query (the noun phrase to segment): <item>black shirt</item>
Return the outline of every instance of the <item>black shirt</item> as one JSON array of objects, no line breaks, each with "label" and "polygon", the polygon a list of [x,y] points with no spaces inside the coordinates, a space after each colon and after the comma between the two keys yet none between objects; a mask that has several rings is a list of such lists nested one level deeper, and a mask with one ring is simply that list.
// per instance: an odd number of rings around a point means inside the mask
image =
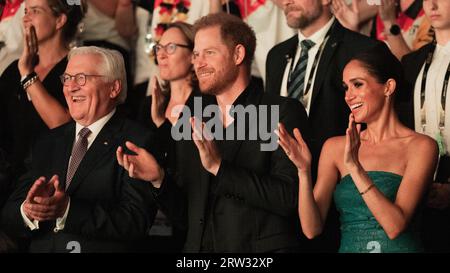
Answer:
[{"label": "black shirt", "polygon": [[[17,177],[25,172],[30,160],[30,153],[33,143],[39,134],[49,129],[37,112],[32,103],[28,98],[20,83],[21,77],[18,68],[18,61],[15,61],[8,67],[0,77],[0,147],[6,151],[8,159],[12,166],[13,177]],[[62,84],[60,81],[59,76],[63,74],[67,65],[67,58],[65,57],[55,65],[41,82],[49,94],[55,98],[60,104],[67,108],[67,104],[63,92]]]},{"label": "black shirt", "polygon": [[[214,223],[212,207],[212,202],[217,198],[216,193],[217,181],[216,177],[211,174],[210,179],[211,184],[209,190],[205,220],[205,227],[202,238],[201,250],[200,251],[204,253],[213,253],[217,252],[214,243],[219,238],[215,238],[214,230]],[[236,117],[234,113],[230,113],[230,115],[234,116],[234,121],[226,127],[222,126],[221,128],[213,128],[219,130],[223,130],[222,135],[224,139],[215,140],[215,142],[223,159],[228,160],[232,162],[234,158],[231,158],[232,152],[231,146],[233,146],[233,141],[227,141],[226,136],[233,134],[234,139],[236,140],[238,136],[237,128]],[[238,97],[232,104],[234,106],[241,105],[245,106],[247,104],[246,101],[249,93],[249,89],[253,85],[249,85]],[[245,124],[251,124],[248,119]],[[220,118],[218,117],[211,117],[214,118]]]}]

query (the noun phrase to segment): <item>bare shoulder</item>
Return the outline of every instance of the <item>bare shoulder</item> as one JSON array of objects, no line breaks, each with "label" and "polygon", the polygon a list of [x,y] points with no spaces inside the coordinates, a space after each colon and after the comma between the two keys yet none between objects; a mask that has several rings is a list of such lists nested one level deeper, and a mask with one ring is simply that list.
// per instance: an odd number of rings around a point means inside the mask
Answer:
[{"label": "bare shoulder", "polygon": [[424,185],[430,183],[432,180],[433,174],[435,170],[438,159],[438,147],[436,141],[432,138],[422,134],[414,132],[415,133],[411,135],[411,139],[408,143],[407,149],[406,160],[407,164],[405,172],[404,177],[407,181],[412,181],[417,187],[418,183]]},{"label": "bare shoulder", "polygon": [[330,145],[334,145],[332,146],[339,145],[345,145],[345,142],[346,138],[344,134],[343,136],[339,136],[331,137],[326,140],[325,144]]},{"label": "bare shoulder", "polygon": [[418,156],[419,155],[424,155],[437,156],[438,152],[438,147],[436,141],[432,138],[426,135],[419,133],[414,132],[408,146],[408,151],[410,155]]},{"label": "bare shoulder", "polygon": [[431,150],[437,150],[437,145],[436,141],[432,138],[426,135],[419,133],[414,133],[414,135],[413,135],[410,143],[409,146],[410,149],[421,149],[433,151]]},{"label": "bare shoulder", "polygon": [[345,136],[335,136],[337,137],[332,137],[326,140],[322,148],[321,154],[326,154],[327,156],[331,156],[335,159],[337,155],[342,155],[343,152],[345,147]]},{"label": "bare shoulder", "polygon": [[337,136],[329,138],[324,142],[323,149],[327,149],[329,151],[339,151],[339,150],[344,148],[346,139],[345,136]]}]

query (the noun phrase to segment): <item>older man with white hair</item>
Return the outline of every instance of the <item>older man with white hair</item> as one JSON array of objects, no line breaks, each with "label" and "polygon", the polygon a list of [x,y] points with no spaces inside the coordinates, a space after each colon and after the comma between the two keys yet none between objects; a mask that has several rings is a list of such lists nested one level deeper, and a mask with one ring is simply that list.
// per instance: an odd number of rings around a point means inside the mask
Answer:
[{"label": "older man with white hair", "polygon": [[116,106],[125,101],[127,89],[124,62],[120,52],[94,47],[81,47],[72,50],[69,54],[69,62],[61,79],[70,114],[74,121],[52,130],[38,140],[33,150],[32,169],[21,182],[7,203],[3,211],[3,219],[10,229],[20,234],[31,236],[30,252],[104,252],[136,250],[135,240],[144,237],[156,211],[149,197],[142,194],[145,184],[130,178],[115,159],[115,152],[118,146],[131,139],[149,149],[152,141],[150,133],[138,125],[119,116],[116,112]]}]

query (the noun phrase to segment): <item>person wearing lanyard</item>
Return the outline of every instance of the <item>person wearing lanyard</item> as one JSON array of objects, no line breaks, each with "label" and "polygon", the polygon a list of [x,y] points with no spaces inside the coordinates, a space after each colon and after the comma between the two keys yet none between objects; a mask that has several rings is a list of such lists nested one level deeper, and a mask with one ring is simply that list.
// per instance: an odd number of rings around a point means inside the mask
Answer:
[{"label": "person wearing lanyard", "polygon": [[[266,77],[265,88],[266,92],[298,99],[303,103],[308,114],[308,122],[311,129],[311,140],[309,144],[313,158],[312,173],[316,174],[320,152],[323,144],[328,138],[344,134],[347,127],[349,111],[344,99],[342,88],[342,72],[345,65],[351,57],[365,49],[380,43],[365,36],[345,28],[336,20],[331,11],[331,1],[307,0],[283,0],[281,3],[289,26],[299,31],[291,38],[275,46],[269,51],[266,62]],[[327,251],[332,252],[337,251],[339,240],[337,217],[336,211],[332,209],[329,226],[320,239],[315,244],[320,252]]]},{"label": "person wearing lanyard", "polygon": [[279,94],[300,100],[304,105],[309,117],[309,122],[313,132],[312,154],[318,158],[322,144],[327,138],[345,133],[349,111],[341,94],[342,86],[342,70],[347,61],[354,55],[362,50],[378,44],[378,42],[344,28],[335,18],[330,10],[331,2],[323,3],[317,0],[312,1],[298,0],[285,0],[281,2],[289,26],[298,30],[298,34],[283,42],[274,46],[268,54],[266,64],[266,79],[265,88],[266,92]]},{"label": "person wearing lanyard", "polygon": [[450,199],[450,154],[449,150],[450,140],[450,101],[447,97],[450,73],[450,2],[445,0],[423,0],[423,6],[424,10],[434,29],[436,39],[419,50],[404,57],[402,61],[405,71],[405,76],[414,92],[405,95],[399,109],[403,110],[403,119],[407,125],[419,132],[424,133],[434,138],[438,142],[440,159],[437,171],[435,175],[435,183],[433,183],[429,193],[424,227],[425,243],[429,251],[436,252],[450,252],[450,211],[449,207]]}]

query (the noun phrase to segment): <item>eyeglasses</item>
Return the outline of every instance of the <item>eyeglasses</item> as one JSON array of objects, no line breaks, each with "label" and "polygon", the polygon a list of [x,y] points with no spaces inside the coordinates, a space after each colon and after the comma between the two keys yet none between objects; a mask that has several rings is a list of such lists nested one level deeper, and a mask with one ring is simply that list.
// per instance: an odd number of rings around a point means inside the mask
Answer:
[{"label": "eyeglasses", "polygon": [[177,47],[190,48],[191,48],[190,46],[181,44],[173,43],[169,43],[166,45],[156,44],[153,48],[155,55],[163,49],[164,49],[165,52],[170,55],[175,53],[174,52],[176,51]]},{"label": "eyeglasses", "polygon": [[61,83],[64,85],[67,85],[70,80],[75,79],[76,84],[80,86],[84,86],[86,83],[87,77],[107,77],[103,75],[90,75],[82,73],[79,73],[73,76],[69,74],[65,73],[64,74],[60,76]]}]

